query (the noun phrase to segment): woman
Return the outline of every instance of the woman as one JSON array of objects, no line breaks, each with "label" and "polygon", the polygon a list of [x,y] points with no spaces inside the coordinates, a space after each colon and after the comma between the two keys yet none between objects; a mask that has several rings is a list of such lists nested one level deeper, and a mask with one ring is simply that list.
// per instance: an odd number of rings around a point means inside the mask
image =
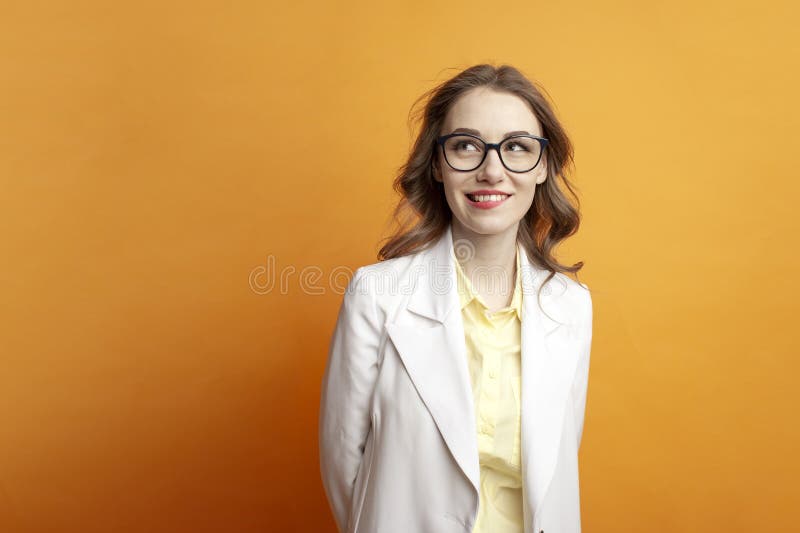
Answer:
[{"label": "woman", "polygon": [[578,230],[579,212],[563,195],[563,187],[573,192],[564,173],[572,159],[572,145],[539,89],[511,66],[474,65],[432,90],[426,103],[421,131],[394,187],[403,195],[398,211],[410,206],[420,217],[415,226],[394,236],[380,251],[381,262],[359,268],[348,285],[333,334],[322,384],[319,436],[322,481],[340,532],[479,532],[572,533],[580,531],[578,457],[584,418],[592,328],[592,304],[588,287],[563,274],[580,270],[582,262],[570,267],[559,264],[550,253],[555,245]]}]

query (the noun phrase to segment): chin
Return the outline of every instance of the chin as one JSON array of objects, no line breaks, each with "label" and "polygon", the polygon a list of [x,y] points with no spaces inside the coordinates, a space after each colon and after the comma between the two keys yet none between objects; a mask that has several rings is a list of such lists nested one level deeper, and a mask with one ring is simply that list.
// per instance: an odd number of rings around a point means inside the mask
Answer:
[{"label": "chin", "polygon": [[468,219],[468,224],[461,223],[465,228],[479,235],[492,235],[502,233],[506,231],[516,223],[511,220],[506,220],[504,216],[502,220],[476,220],[473,218]]}]

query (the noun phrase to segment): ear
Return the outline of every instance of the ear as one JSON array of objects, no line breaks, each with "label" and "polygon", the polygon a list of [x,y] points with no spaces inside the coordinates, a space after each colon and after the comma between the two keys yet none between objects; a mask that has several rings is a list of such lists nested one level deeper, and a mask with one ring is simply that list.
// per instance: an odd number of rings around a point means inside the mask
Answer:
[{"label": "ear", "polygon": [[536,169],[538,173],[537,175],[536,182],[537,185],[542,184],[546,180],[547,176],[547,169],[546,160],[542,160],[540,168]]},{"label": "ear", "polygon": [[431,162],[431,169],[434,180],[438,182],[442,182],[443,181],[437,164],[435,160]]}]

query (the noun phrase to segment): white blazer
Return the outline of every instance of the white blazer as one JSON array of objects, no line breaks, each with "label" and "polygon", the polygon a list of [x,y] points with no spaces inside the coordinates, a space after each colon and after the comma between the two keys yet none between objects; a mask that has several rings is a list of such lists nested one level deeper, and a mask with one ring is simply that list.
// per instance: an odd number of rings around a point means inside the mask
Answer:
[{"label": "white blazer", "polygon": [[[470,533],[477,517],[480,481],[475,416],[453,253],[452,226],[433,246],[414,254],[359,267],[348,285],[333,333],[321,389],[319,441],[322,482],[339,530],[344,533]],[[558,272],[542,289],[541,303],[548,316],[537,306],[536,293],[548,272],[531,264],[524,250],[520,249],[523,291],[521,342],[521,455],[524,533],[577,533],[581,532],[578,463],[586,400],[592,330],[592,300],[587,287]]]}]

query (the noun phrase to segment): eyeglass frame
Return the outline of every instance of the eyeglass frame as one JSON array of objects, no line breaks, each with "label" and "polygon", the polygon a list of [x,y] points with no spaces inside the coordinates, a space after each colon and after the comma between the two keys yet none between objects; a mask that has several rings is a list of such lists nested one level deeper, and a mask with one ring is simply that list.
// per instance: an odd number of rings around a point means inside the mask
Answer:
[{"label": "eyeglass frame", "polygon": [[[501,163],[508,171],[516,173],[526,173],[531,171],[539,165],[549,140],[545,138],[532,135],[526,135],[522,134],[509,136],[498,143],[488,143],[480,137],[472,134],[460,132],[441,136],[436,139],[437,145],[441,147],[443,158],[450,168],[458,172],[471,172],[478,169],[483,163],[488,155],[489,151],[493,149],[497,151]],[[510,169],[506,164],[503,158],[500,150],[500,146],[509,140],[522,137],[527,138],[533,138],[539,142],[541,149],[538,160],[530,169],[523,171],[518,171]],[[448,161],[444,147],[444,142],[449,139],[457,136],[464,136],[473,138],[481,142],[484,146],[484,153],[482,159],[474,168],[467,170],[457,169]]]}]

